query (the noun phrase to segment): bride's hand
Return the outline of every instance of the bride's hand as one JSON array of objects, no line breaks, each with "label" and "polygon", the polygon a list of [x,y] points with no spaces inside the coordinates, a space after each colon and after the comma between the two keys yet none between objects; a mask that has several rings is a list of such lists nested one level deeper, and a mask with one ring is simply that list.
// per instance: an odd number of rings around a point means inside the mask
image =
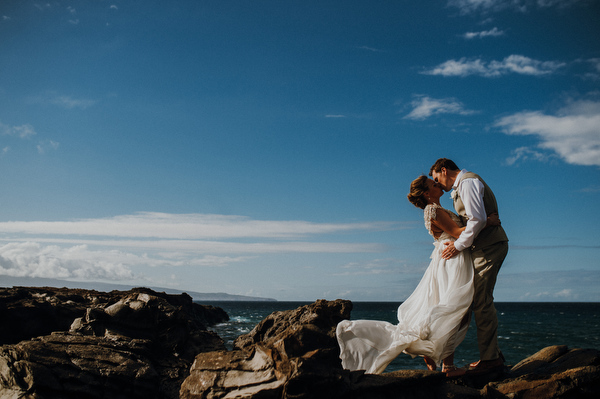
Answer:
[{"label": "bride's hand", "polygon": [[491,226],[496,226],[501,225],[501,221],[500,221],[498,213],[492,213],[494,214],[490,214],[487,218],[486,227]]},{"label": "bride's hand", "polygon": [[445,242],[444,245],[446,246],[442,253],[442,258],[446,259],[447,260],[455,256],[459,251],[455,249],[454,242],[452,241],[450,242]]}]

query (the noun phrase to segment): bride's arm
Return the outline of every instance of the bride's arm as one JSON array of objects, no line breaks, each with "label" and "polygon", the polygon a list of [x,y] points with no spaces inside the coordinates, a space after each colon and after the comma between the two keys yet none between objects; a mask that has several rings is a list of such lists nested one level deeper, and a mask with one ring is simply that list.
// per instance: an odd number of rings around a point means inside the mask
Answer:
[{"label": "bride's arm", "polygon": [[442,212],[437,212],[436,219],[432,220],[432,224],[450,235],[455,238],[458,238],[462,232],[466,227],[460,227],[453,221],[448,213],[444,211],[440,211]]}]

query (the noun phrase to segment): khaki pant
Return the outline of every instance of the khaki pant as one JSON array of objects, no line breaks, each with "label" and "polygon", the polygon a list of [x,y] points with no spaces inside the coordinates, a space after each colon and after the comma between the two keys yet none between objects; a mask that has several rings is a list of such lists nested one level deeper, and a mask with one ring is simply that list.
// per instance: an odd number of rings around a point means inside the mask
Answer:
[{"label": "khaki pant", "polygon": [[500,355],[497,334],[498,322],[495,307],[493,301],[493,292],[499,270],[508,252],[508,242],[503,241],[481,249],[473,250],[472,255],[474,266],[474,297],[472,308],[476,323],[478,344],[480,353],[480,360],[492,360],[497,359]]}]

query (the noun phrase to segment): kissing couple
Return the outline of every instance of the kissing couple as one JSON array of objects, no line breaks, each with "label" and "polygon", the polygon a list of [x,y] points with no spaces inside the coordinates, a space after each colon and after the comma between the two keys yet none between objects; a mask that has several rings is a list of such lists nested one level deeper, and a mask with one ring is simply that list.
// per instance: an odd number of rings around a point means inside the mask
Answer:
[{"label": "kissing couple", "polygon": [[[447,377],[457,377],[467,374],[481,374],[503,368],[505,360],[498,346],[497,330],[498,322],[493,300],[493,292],[499,270],[508,252],[508,238],[501,225],[495,196],[483,179],[474,173],[459,169],[452,160],[441,158],[436,161],[429,171],[430,178],[422,176],[411,182],[408,200],[418,208],[423,209],[425,226],[435,241],[430,263],[414,292],[398,307],[398,324],[373,320],[344,320],[338,324],[336,331],[343,368],[351,370],[363,370],[372,374],[382,373],[390,362],[402,353],[423,357],[428,369],[433,371],[440,367]],[[470,322],[472,312],[475,318],[480,359],[462,368],[454,366],[454,351],[464,339]],[[456,213],[443,208],[439,201],[444,192],[451,192]]]}]

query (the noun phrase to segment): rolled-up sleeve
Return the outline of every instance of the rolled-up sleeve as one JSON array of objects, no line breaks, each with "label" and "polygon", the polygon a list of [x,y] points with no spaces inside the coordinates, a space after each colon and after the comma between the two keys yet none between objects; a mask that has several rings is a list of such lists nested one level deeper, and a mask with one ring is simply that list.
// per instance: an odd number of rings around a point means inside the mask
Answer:
[{"label": "rolled-up sleeve", "polygon": [[459,238],[455,242],[455,248],[460,251],[471,246],[475,238],[486,225],[487,221],[487,215],[485,209],[483,200],[484,188],[483,183],[477,179],[473,178],[469,178],[461,180],[458,187],[459,194],[464,205],[467,218],[468,218],[465,230],[461,234]]}]

